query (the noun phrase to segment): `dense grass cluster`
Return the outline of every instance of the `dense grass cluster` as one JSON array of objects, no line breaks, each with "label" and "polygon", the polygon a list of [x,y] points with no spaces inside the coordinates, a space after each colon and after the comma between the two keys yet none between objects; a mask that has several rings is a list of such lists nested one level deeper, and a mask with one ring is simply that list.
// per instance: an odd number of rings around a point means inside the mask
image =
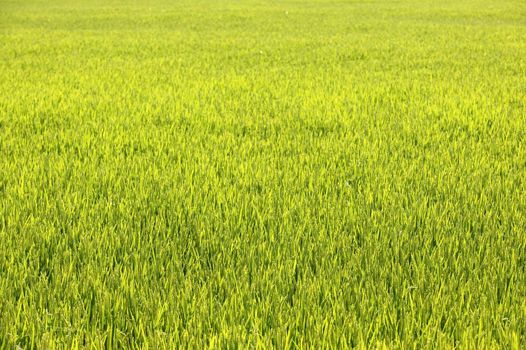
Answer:
[{"label": "dense grass cluster", "polygon": [[526,5],[522,0],[422,1],[221,1],[0,1],[0,347],[46,348],[305,347],[441,347],[520,349],[526,346]]}]

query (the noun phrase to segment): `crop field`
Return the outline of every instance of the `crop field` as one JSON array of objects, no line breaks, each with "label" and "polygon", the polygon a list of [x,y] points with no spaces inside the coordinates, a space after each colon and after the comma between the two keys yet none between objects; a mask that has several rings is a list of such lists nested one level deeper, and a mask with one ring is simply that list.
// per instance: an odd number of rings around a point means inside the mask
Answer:
[{"label": "crop field", "polygon": [[302,348],[419,349],[423,348],[526,349],[526,2],[522,0],[388,1],[150,0],[130,1],[0,0],[0,349],[203,348]]}]

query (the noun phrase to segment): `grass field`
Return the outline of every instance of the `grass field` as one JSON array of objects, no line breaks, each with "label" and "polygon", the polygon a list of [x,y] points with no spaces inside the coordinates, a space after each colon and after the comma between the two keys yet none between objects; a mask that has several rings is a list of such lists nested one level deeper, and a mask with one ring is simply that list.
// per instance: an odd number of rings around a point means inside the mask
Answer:
[{"label": "grass field", "polygon": [[526,348],[526,4],[523,0],[415,1],[252,1],[33,1],[0,0],[0,349],[101,348],[404,348]]}]

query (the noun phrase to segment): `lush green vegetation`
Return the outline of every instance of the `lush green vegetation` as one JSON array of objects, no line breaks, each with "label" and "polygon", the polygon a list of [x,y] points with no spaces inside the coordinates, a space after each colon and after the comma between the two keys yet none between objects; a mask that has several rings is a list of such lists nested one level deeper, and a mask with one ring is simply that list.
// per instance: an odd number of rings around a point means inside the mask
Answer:
[{"label": "lush green vegetation", "polygon": [[0,1],[0,348],[205,347],[356,347],[523,348],[526,344],[526,4],[523,0],[423,1],[77,1]]}]

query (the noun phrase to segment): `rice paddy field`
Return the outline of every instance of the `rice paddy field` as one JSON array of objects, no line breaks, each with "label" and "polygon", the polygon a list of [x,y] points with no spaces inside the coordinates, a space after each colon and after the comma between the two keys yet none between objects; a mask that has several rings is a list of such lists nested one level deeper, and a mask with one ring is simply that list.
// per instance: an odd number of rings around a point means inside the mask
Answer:
[{"label": "rice paddy field", "polygon": [[0,0],[0,349],[111,349],[237,348],[482,349],[524,349],[526,345],[526,2],[521,0],[418,1],[414,0],[328,1],[211,0],[179,1],[36,1]]}]

